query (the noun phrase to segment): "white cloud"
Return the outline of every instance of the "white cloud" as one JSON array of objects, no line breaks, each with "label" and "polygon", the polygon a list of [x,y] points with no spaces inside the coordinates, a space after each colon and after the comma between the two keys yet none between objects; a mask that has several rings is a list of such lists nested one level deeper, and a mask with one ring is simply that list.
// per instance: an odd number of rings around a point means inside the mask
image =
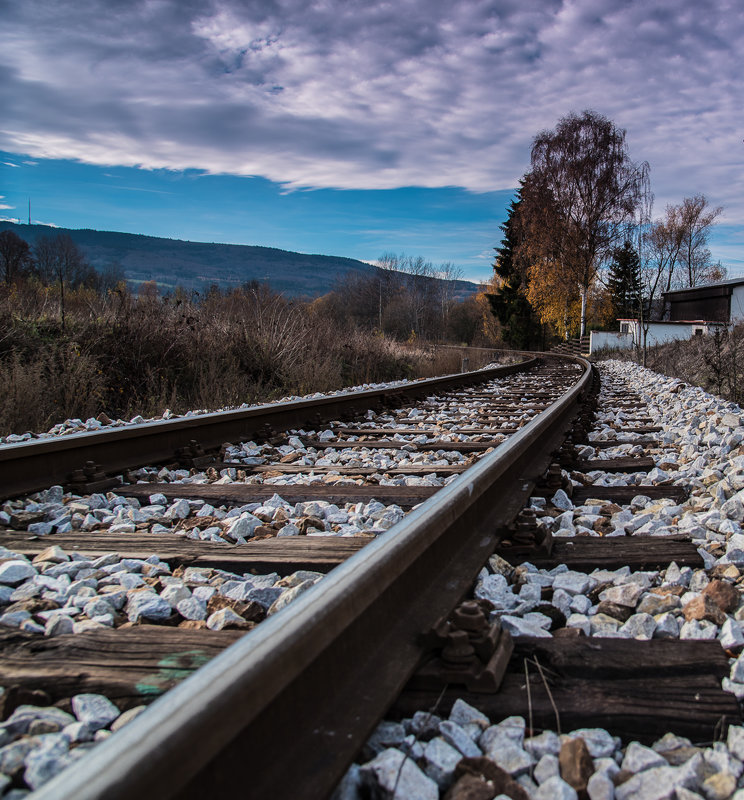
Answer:
[{"label": "white cloud", "polygon": [[744,9],[736,0],[538,0],[399,0],[395,3],[364,0],[286,0],[256,3],[233,0],[106,3],[101,0],[63,0],[49,4],[15,3],[7,9],[0,41],[1,149],[37,157],[71,158],[94,164],[138,166],[263,176],[290,187],[387,188],[402,186],[460,186],[475,191],[511,188],[528,166],[531,137],[571,110],[593,108],[627,129],[632,157],[650,161],[658,211],[687,195],[704,192],[714,205],[724,205],[728,222],[741,219],[742,91],[740,46],[744,38]]}]

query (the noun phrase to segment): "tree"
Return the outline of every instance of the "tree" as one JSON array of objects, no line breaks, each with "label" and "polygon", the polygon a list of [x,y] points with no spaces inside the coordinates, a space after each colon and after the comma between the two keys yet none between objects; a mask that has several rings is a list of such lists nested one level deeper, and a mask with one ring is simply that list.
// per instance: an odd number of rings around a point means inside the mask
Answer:
[{"label": "tree", "polygon": [[641,298],[641,268],[640,257],[630,241],[626,239],[622,247],[614,249],[607,280],[607,287],[612,300],[614,318],[634,318],[638,315]]},{"label": "tree", "polygon": [[[436,279],[437,272],[433,264],[420,256],[395,255],[390,253],[385,253],[378,260],[378,265],[382,270],[380,274],[380,314],[381,328],[400,337],[406,337],[412,334],[417,338],[426,338],[434,333],[435,329],[442,329],[438,323],[443,305]],[[457,270],[449,265],[442,266],[454,274]],[[387,296],[387,303],[383,304],[383,296]]]},{"label": "tree", "polygon": [[720,263],[713,263],[707,243],[712,225],[722,212],[722,208],[708,210],[707,200],[702,194],[691,198],[685,198],[681,204],[666,206],[664,216],[647,226],[641,240],[643,256],[641,265],[643,302],[641,306],[641,315],[643,363],[646,363],[646,343],[650,320],[655,316],[660,319],[663,314],[658,292],[667,292],[674,288],[691,288],[707,282],[724,279],[726,272]]},{"label": "tree", "polygon": [[456,304],[452,307],[448,322],[448,332],[452,341],[471,346],[479,332],[481,324],[481,310],[476,296],[472,296],[461,302]]},{"label": "tree", "polygon": [[533,314],[533,310],[525,295],[526,285],[525,265],[520,263],[519,248],[521,241],[519,214],[521,203],[521,188],[509,207],[507,219],[500,227],[504,235],[499,248],[495,248],[497,254],[493,267],[496,292],[486,294],[493,313],[501,324],[501,335],[504,341],[513,346],[522,349],[528,349],[538,333]]},{"label": "tree", "polygon": [[710,208],[704,195],[700,194],[690,198],[685,198],[678,211],[681,241],[680,256],[688,287],[694,287],[720,278],[723,269],[720,264],[714,264],[707,244],[713,224],[723,211],[722,207]]},{"label": "tree", "polygon": [[435,274],[439,280],[436,282],[436,291],[439,297],[439,305],[441,312],[441,316],[439,332],[441,337],[445,335],[449,325],[449,318],[455,299],[456,281],[462,280],[463,274],[462,269],[451,262],[445,262],[440,265]]},{"label": "tree", "polygon": [[83,254],[69,235],[60,233],[53,237],[47,236],[41,236],[37,239],[34,249],[34,259],[37,272],[42,281],[49,284],[57,282],[59,288],[61,325],[65,329],[65,291],[67,287],[73,288],[88,283],[96,282],[96,272],[87,262]]},{"label": "tree", "polygon": [[9,285],[29,268],[31,263],[31,252],[28,243],[11,230],[5,230],[0,233],[0,265],[5,283]]},{"label": "tree", "polygon": [[381,333],[384,329],[383,322],[384,310],[403,293],[403,282],[399,264],[400,260],[398,256],[392,253],[386,252],[377,261],[378,272],[375,282],[376,291],[377,327]]},{"label": "tree", "polygon": [[[560,120],[554,131],[544,130],[534,138],[531,154],[531,171],[524,177],[523,204],[520,212],[524,227],[523,249],[532,266],[540,264],[540,270],[533,270],[532,281],[544,278],[547,285],[571,282],[576,286],[580,299],[580,334],[585,335],[587,297],[602,264],[625,237],[633,224],[636,210],[648,190],[648,163],[636,164],[630,159],[625,140],[625,131],[617,128],[608,118],[588,110],[579,115],[572,113]],[[537,293],[545,295],[544,288]]]},{"label": "tree", "polygon": [[111,261],[106,266],[97,276],[98,290],[101,295],[105,297],[108,292],[116,290],[122,284],[126,284],[126,277],[125,272],[121,264],[117,261]]},{"label": "tree", "polygon": [[528,283],[526,295],[531,306],[536,309],[542,322],[551,325],[568,341],[571,334],[579,329],[582,310],[582,299],[575,280],[575,276],[560,263],[551,264],[549,269],[545,264],[537,262],[528,267]]},{"label": "tree", "polygon": [[670,291],[677,278],[680,251],[682,246],[682,233],[679,221],[679,210],[677,206],[667,205],[664,217],[656,220],[646,229],[643,240],[648,262],[646,294],[653,298],[655,290],[658,285],[664,285],[664,291]]},{"label": "tree", "polygon": [[663,285],[666,292],[676,288],[692,288],[725,277],[725,270],[720,263],[714,263],[707,245],[711,230],[716,219],[722,212],[722,207],[708,210],[708,203],[704,195],[697,195],[692,198],[685,198],[680,205],[668,205],[662,218],[655,220],[647,232],[647,240],[651,257],[656,269],[664,275]]}]

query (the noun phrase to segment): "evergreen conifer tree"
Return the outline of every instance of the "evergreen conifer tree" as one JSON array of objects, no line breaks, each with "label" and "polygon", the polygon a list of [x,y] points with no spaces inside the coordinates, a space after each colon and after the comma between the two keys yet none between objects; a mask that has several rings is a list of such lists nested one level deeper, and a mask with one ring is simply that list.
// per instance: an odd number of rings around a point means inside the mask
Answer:
[{"label": "evergreen conifer tree", "polygon": [[520,190],[517,191],[517,198],[510,204],[507,220],[500,227],[504,234],[500,247],[495,248],[497,255],[493,267],[495,275],[500,285],[496,293],[487,295],[492,311],[501,324],[503,340],[517,348],[528,349],[532,343],[537,341],[539,336],[539,328],[534,318],[532,309],[524,294],[524,272],[520,269],[516,252],[519,242],[519,209],[521,201]]},{"label": "evergreen conifer tree", "polygon": [[607,280],[607,287],[612,299],[615,318],[638,318],[641,298],[641,270],[640,259],[630,240],[626,240],[622,246],[614,250]]}]

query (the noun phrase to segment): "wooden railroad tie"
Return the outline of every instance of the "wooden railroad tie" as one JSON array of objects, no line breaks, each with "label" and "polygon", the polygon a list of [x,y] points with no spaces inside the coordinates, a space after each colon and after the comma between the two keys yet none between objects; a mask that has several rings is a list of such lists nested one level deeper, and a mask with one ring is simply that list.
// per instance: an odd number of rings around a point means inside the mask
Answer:
[{"label": "wooden railroad tie", "polygon": [[438,486],[386,486],[377,484],[359,485],[333,485],[313,483],[308,485],[233,484],[136,484],[120,487],[119,494],[128,497],[133,497],[148,504],[150,495],[161,493],[170,501],[178,499],[201,499],[212,505],[224,505],[239,506],[254,502],[263,502],[277,494],[290,504],[315,500],[338,504],[370,501],[374,499],[387,505],[395,503],[403,508],[409,508],[425,501],[442,488]]},{"label": "wooden railroad tie", "polygon": [[[571,493],[571,498],[574,506],[590,504],[592,500],[613,502],[619,505],[629,504],[637,496],[646,496],[653,500],[670,499],[677,503],[683,503],[689,496],[689,489],[683,485],[673,484],[643,484],[607,486],[591,485],[574,486]],[[539,486],[534,491],[532,495],[549,499],[555,494],[557,487]]]},{"label": "wooden railroad tie", "polygon": [[[443,422],[442,427],[416,428],[395,427],[377,428],[357,428],[328,426],[337,436],[360,435],[391,436],[398,434],[414,436],[420,435],[433,436],[440,436],[448,433],[473,435],[503,433],[509,431],[505,429],[497,429],[486,427],[477,428],[471,427],[460,427],[453,423]],[[443,427],[451,424],[452,428]]]},{"label": "wooden railroad tie", "polygon": [[539,568],[550,569],[560,564],[566,564],[569,569],[587,572],[597,569],[613,570],[627,565],[633,570],[665,569],[673,560],[681,567],[701,568],[705,565],[694,543],[686,537],[679,535],[662,536],[638,535],[636,536],[606,537],[578,536],[570,538],[553,538],[552,549],[549,553],[540,548],[519,546],[500,546],[495,552],[514,566],[527,561]]},{"label": "wooden railroad tie", "polygon": [[112,534],[104,532],[75,532],[38,537],[18,532],[0,532],[0,544],[31,559],[53,545],[69,550],[81,552],[92,559],[115,551],[122,558],[135,558],[146,559],[154,553],[173,568],[178,566],[209,567],[239,573],[253,572],[257,574],[276,572],[284,576],[301,569],[327,572],[344,561],[373,540],[372,536],[341,537],[335,536],[314,536],[274,537],[244,544],[234,544],[202,541],[169,534]]},{"label": "wooden railroad tie", "polygon": [[577,470],[583,472],[598,471],[622,473],[631,473],[645,471],[649,471],[655,467],[655,462],[653,458],[649,457],[623,457],[612,459],[595,459],[582,461],[578,463]]},{"label": "wooden railroad tie", "polygon": [[104,694],[122,710],[149,703],[187,677],[242,636],[246,631],[209,631],[143,624],[128,629],[102,630],[46,638],[42,635],[29,633],[16,629],[0,628],[0,671],[6,691],[2,697],[4,718],[18,706],[30,702],[40,705],[55,704],[70,711],[69,701],[75,695],[82,693]]},{"label": "wooden railroad tie", "polygon": [[[663,429],[659,426],[653,425],[648,425],[627,427],[623,425],[621,428],[614,428],[623,433],[636,433],[640,434],[649,433],[657,433],[662,432]],[[595,443],[591,439],[588,443],[592,445]]]},{"label": "wooden railroad tie", "polygon": [[654,447],[659,446],[660,442],[659,439],[655,438],[646,437],[642,439],[632,440],[616,440],[592,441],[588,444],[596,449],[607,449],[624,445],[640,445],[644,447]]},{"label": "wooden railroad tie", "polygon": [[641,485],[601,486],[592,485],[580,487],[574,487],[572,498],[574,505],[583,505],[592,500],[610,501],[621,505],[630,503],[634,497],[641,495],[646,496],[653,500],[670,499],[678,503],[684,502],[689,497],[689,491],[686,487],[679,485]]},{"label": "wooden railroad tie", "polygon": [[604,728],[627,741],[635,739],[648,744],[669,731],[696,741],[724,739],[727,724],[742,724],[742,714],[735,696],[721,690],[721,679],[729,673],[728,658],[718,641],[636,640],[574,636],[548,638],[514,637],[514,651],[499,691],[491,694],[470,692],[459,687],[420,689],[414,682],[405,689],[390,711],[393,718],[411,716],[417,709],[428,708],[445,717],[458,697],[477,707],[494,721],[516,715],[524,717],[535,730],[550,729],[566,732],[578,728]]},{"label": "wooden railroad tie", "polygon": [[[352,476],[365,476],[377,474],[398,475],[423,475],[434,474],[441,475],[458,474],[465,471],[469,465],[461,464],[394,467],[364,467],[346,466],[337,464],[320,466],[310,465],[299,465],[292,463],[284,464],[280,463],[274,464],[248,465],[237,462],[217,462],[212,465],[217,470],[228,468],[233,468],[241,470],[248,474],[276,473],[276,475],[285,474],[334,474]],[[277,493],[287,487],[278,485]],[[298,491],[303,487],[297,486]],[[259,484],[245,484],[254,486]],[[396,487],[386,487],[392,489]]]},{"label": "wooden railroad tie", "polygon": [[[308,447],[319,449],[336,448],[340,446],[346,449],[368,448],[373,449],[408,449],[418,452],[443,450],[444,451],[475,452],[482,452],[488,449],[498,446],[501,442],[455,442],[438,440],[426,443],[418,443],[396,439],[363,439],[355,441],[344,440],[343,442],[321,441],[316,439],[304,438],[303,443]],[[500,431],[492,430],[494,434]]]}]

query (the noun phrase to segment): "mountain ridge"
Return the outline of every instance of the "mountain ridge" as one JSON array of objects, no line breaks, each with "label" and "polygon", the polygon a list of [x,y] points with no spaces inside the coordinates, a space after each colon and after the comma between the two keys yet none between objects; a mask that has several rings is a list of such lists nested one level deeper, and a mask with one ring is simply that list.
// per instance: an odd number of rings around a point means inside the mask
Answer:
[{"label": "mountain ridge", "polygon": [[[180,286],[188,290],[202,291],[214,283],[227,290],[254,280],[268,283],[273,290],[292,297],[316,297],[331,291],[340,280],[349,273],[372,276],[379,271],[378,267],[347,257],[317,254],[306,254],[264,246],[198,242],[123,232],[68,228],[0,221],[0,230],[10,229],[32,246],[40,236],[51,236],[61,233],[68,234],[83,251],[92,266],[101,271],[114,264],[121,265],[129,284],[134,287],[145,281],[155,280],[160,288],[168,291]],[[454,281],[456,296],[465,297],[476,291],[476,286],[468,281]]]}]

